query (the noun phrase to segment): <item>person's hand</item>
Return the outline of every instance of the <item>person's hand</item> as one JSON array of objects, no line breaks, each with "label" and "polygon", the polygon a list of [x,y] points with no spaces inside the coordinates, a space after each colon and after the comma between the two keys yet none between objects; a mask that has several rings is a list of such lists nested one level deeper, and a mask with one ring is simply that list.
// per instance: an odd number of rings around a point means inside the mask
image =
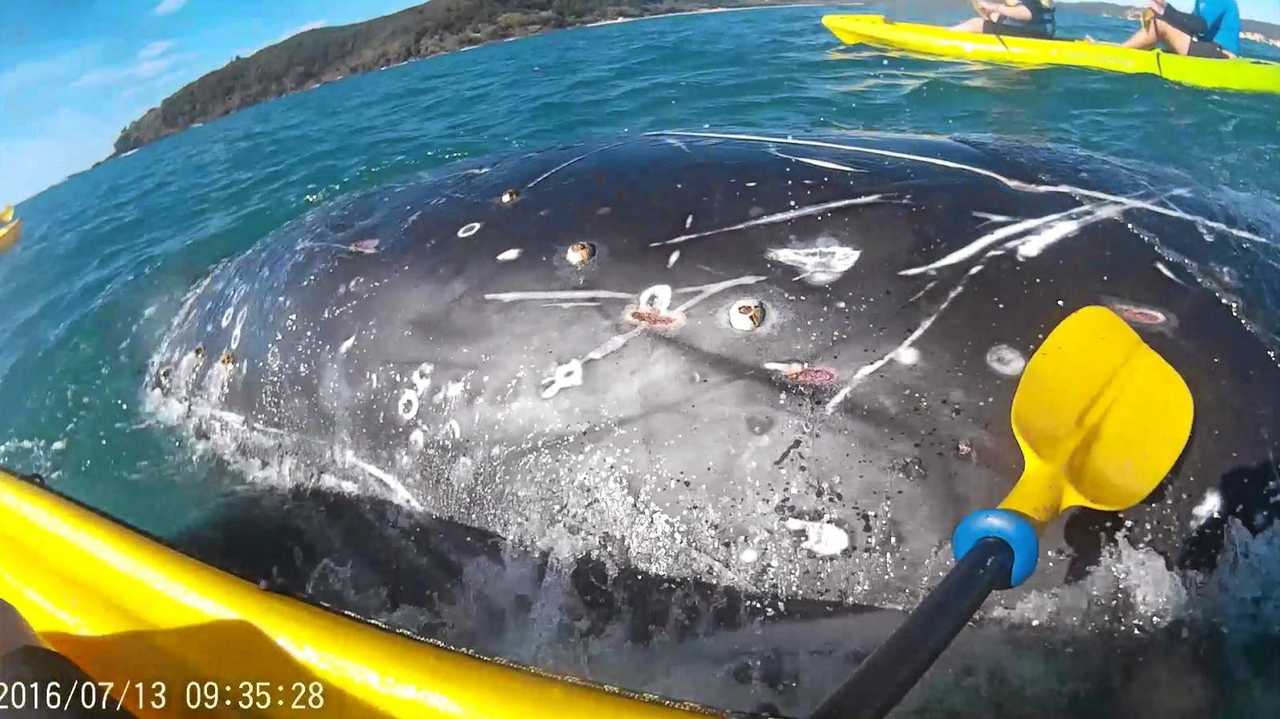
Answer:
[{"label": "person's hand", "polygon": [[1163,16],[1166,8],[1166,0],[1149,0],[1148,7],[1152,11],[1158,16]]}]

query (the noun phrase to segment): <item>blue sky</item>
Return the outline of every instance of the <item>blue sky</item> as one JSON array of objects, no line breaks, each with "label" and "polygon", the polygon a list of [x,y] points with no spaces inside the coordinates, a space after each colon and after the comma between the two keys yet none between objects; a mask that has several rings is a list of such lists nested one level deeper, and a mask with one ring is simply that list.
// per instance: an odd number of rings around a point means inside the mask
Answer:
[{"label": "blue sky", "polygon": [[[416,4],[419,0],[0,0],[0,26],[6,33],[0,45],[0,148],[8,171],[0,174],[0,205],[20,201],[107,156],[120,129],[188,82],[223,65],[237,54],[245,55],[306,28],[350,23],[386,14]],[[1239,0],[1243,16],[1280,23],[1280,0]],[[1192,0],[1175,0],[1189,10]],[[1138,0],[1120,0],[1129,4],[1146,4]]]}]

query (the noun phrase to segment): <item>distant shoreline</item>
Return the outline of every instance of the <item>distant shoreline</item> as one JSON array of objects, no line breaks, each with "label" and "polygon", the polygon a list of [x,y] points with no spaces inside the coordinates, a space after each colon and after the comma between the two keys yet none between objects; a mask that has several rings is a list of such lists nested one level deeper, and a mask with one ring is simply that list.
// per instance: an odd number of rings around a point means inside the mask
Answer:
[{"label": "distant shoreline", "polygon": [[[125,155],[149,143],[262,102],[310,89],[353,75],[395,67],[417,60],[571,27],[597,27],[646,19],[786,7],[858,7],[864,2],[822,3],[779,0],[580,0],[563,3],[558,0],[434,0],[393,14],[350,25],[309,30],[262,49],[247,58],[240,57],[184,86],[122,130],[106,160]],[[1060,7],[1089,14],[1125,18],[1140,11],[1136,8],[1104,2],[1062,2]],[[1242,22],[1242,38],[1280,48],[1280,26],[1248,20]],[[954,0],[916,0],[911,9],[919,11],[921,5],[935,4],[939,10],[955,8]]]},{"label": "distant shoreline", "polygon": [[505,41],[570,27],[590,27],[642,19],[787,6],[814,7],[826,5],[860,6],[864,3],[796,3],[779,0],[585,0],[564,4],[569,10],[559,11],[557,0],[510,0],[482,3],[471,0],[433,0],[422,5],[360,23],[309,30],[258,51],[246,58],[239,57],[185,86],[122,130],[108,159],[121,156],[148,143],[261,102],[309,89],[353,75],[379,70],[438,55],[469,50],[492,42]]},{"label": "distant shoreline", "polygon": [[842,3],[814,3],[810,2],[790,3],[759,3],[741,6],[717,6],[699,9],[633,17],[621,17],[616,19],[604,20],[577,27],[598,27],[640,21],[685,16],[782,8],[826,7],[839,6],[858,7],[865,6],[865,2],[854,1]]}]

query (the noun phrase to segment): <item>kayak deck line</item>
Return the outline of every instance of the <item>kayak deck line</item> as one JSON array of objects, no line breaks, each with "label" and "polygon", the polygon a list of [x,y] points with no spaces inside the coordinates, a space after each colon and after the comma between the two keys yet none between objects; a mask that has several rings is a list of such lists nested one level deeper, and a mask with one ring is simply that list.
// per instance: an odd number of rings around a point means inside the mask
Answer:
[{"label": "kayak deck line", "polygon": [[1263,93],[1280,93],[1280,63],[1248,58],[1219,59],[1184,56],[1159,50],[1137,50],[1109,43],[1060,39],[1047,40],[955,31],[939,26],[896,22],[879,15],[826,15],[821,22],[844,44],[863,44],[883,49],[898,50],[940,58],[1024,66],[1065,66],[1095,69],[1127,74],[1150,74],[1169,81],[1200,88]]}]

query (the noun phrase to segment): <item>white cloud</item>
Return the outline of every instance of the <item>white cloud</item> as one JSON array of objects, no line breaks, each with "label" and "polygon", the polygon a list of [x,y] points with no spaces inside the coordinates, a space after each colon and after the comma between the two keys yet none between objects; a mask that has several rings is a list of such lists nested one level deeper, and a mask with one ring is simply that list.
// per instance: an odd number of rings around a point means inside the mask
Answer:
[{"label": "white cloud", "polygon": [[324,19],[310,21],[306,23],[286,32],[270,44],[274,44],[283,41],[293,36],[307,31],[324,27],[328,25],[328,21]]},{"label": "white cloud", "polygon": [[93,67],[97,54],[97,47],[82,47],[50,58],[20,62],[9,70],[0,73],[0,96],[20,91],[29,88],[62,84],[82,73],[86,67]]},{"label": "white cloud", "polygon": [[246,58],[268,47],[279,43],[301,33],[311,30],[330,26],[328,19],[318,19],[306,23],[286,31],[274,39],[256,46],[243,47],[232,53],[226,62],[231,62],[235,57]]},{"label": "white cloud", "polygon": [[187,0],[163,0],[153,8],[153,13],[160,16],[172,14],[182,9],[186,4]]},{"label": "white cloud", "polygon": [[153,59],[165,53],[175,45],[174,41],[166,40],[162,40],[149,43],[139,50],[137,54],[138,59],[143,60]]},{"label": "white cloud", "polygon": [[188,67],[167,73],[145,82],[131,84],[120,92],[120,96],[126,99],[147,98],[151,101],[139,111],[132,115],[131,120],[139,117],[149,108],[156,105],[192,80],[193,74]]},{"label": "white cloud", "polygon": [[89,71],[71,83],[72,87],[81,88],[99,87],[117,85],[126,82],[146,81],[166,73],[175,65],[184,60],[189,59],[191,55],[167,55],[141,60],[128,66],[106,66]]}]

